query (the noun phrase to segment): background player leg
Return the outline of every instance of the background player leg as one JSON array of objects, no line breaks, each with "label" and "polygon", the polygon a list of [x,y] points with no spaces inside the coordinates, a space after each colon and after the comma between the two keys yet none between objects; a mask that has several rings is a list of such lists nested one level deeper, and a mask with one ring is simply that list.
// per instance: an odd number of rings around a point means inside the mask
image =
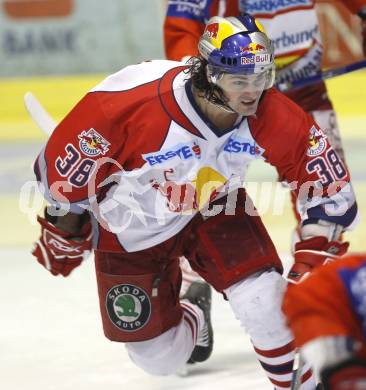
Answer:
[{"label": "background player leg", "polygon": [[182,273],[182,283],[180,293],[180,298],[183,298],[187,291],[193,282],[200,282],[205,283],[204,281],[199,274],[192,269],[187,259],[183,256],[179,259],[180,266]]},{"label": "background player leg", "polygon": [[189,288],[181,301],[182,306],[184,309],[187,301],[201,308],[204,316],[204,325],[197,338],[197,342],[188,362],[189,364],[206,361],[211,355],[213,347],[213,331],[211,321],[211,288],[206,282],[193,282]]}]

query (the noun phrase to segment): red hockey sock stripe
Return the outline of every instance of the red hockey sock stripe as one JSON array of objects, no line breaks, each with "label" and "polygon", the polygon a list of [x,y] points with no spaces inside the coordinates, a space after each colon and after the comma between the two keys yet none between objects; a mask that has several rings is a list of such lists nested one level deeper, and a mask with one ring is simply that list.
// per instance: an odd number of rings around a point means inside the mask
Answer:
[{"label": "red hockey sock stripe", "polygon": [[199,326],[198,316],[197,315],[191,307],[182,302],[181,301],[181,306],[183,310],[184,314],[184,319],[188,324],[191,329],[194,342],[195,344],[197,340],[197,338]]},{"label": "red hockey sock stripe", "polygon": [[[280,381],[273,379],[269,377],[270,380],[275,386],[287,389],[291,387],[291,381]],[[301,382],[302,383],[306,382],[312,375],[312,372],[310,368],[306,373],[302,375]]]},{"label": "red hockey sock stripe", "polygon": [[291,342],[281,347],[275,349],[267,350],[263,350],[258,348],[253,345],[254,349],[256,352],[258,354],[265,357],[272,358],[278,357],[294,351],[294,347],[293,342],[292,340]]}]

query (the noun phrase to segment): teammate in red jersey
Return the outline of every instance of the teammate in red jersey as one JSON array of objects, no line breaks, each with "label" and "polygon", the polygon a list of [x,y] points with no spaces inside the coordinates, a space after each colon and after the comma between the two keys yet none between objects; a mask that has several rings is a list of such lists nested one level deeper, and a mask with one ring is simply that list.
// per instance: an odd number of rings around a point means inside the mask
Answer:
[{"label": "teammate in red jersey", "polygon": [[[203,361],[211,354],[213,340],[209,315],[210,297],[205,284],[193,283],[182,301],[178,299],[181,279],[178,258],[184,255],[202,278],[226,296],[236,317],[249,334],[257,356],[269,379],[277,389],[289,389],[294,351],[292,336],[285,323],[281,308],[286,282],[282,275],[282,266],[272,242],[243,187],[247,167],[258,158],[275,166],[292,187],[296,195],[304,229],[303,251],[309,250],[314,256],[307,260],[301,259],[301,267],[291,276],[297,280],[326,257],[344,253],[347,245],[340,241],[340,234],[355,222],[357,207],[347,168],[317,124],[299,107],[273,88],[274,78],[273,46],[258,21],[247,14],[237,18],[212,18],[199,42],[200,55],[190,66],[170,61],[152,61],[127,67],[107,78],[85,96],[57,127],[35,163],[35,172],[52,206],[40,220],[43,232],[33,252],[39,262],[55,274],[67,275],[79,264],[87,249],[94,248],[100,307],[105,335],[113,341],[124,342],[133,361],[147,372],[158,375],[174,373],[187,361]],[[305,364],[302,379],[304,389],[314,389],[315,385],[310,367]]]},{"label": "teammate in red jersey", "polygon": [[305,280],[300,284],[289,287],[284,297],[284,310],[291,328],[295,336],[295,343],[301,350],[303,355],[313,366],[320,375],[326,390],[352,390],[365,388],[366,384],[366,311],[365,307],[366,297],[366,254],[349,255],[342,259],[317,269]]}]

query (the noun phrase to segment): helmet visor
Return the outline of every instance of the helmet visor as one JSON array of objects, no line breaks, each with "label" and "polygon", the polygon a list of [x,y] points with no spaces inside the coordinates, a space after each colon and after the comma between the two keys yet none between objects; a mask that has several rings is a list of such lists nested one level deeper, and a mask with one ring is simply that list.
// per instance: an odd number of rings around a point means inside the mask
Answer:
[{"label": "helmet visor", "polygon": [[274,76],[274,66],[272,65],[267,69],[257,73],[249,73],[245,72],[235,73],[229,73],[222,69],[218,67],[207,64],[207,70],[208,76],[210,81],[225,90],[230,91],[242,91],[243,89],[250,90],[267,89],[273,86]]},{"label": "helmet visor", "polygon": [[236,74],[222,73],[217,79],[215,84],[225,91],[235,92],[239,92],[248,91],[248,92],[264,90],[267,83],[268,77],[267,72],[256,74],[247,74],[249,75]]}]

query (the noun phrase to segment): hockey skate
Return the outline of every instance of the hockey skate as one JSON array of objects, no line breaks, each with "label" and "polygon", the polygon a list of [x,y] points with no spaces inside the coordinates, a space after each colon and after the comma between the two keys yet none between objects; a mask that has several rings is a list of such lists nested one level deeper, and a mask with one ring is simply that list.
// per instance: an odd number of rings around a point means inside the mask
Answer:
[{"label": "hockey skate", "polygon": [[198,337],[196,345],[187,364],[193,364],[197,362],[203,362],[209,358],[213,349],[213,330],[211,322],[211,288],[206,282],[193,282],[185,294],[183,298],[198,306],[203,311],[205,322],[204,326]]}]

